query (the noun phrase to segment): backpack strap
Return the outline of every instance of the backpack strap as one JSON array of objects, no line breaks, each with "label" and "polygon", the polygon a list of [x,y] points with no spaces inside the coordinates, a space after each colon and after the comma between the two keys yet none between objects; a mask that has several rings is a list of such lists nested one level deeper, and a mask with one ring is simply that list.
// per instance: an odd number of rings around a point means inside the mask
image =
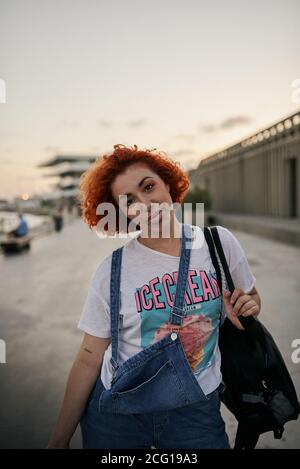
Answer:
[{"label": "backpack strap", "polygon": [[[227,284],[229,289],[232,294],[234,292],[235,286],[230,272],[224,252],[219,235],[218,231],[216,227],[212,227],[211,230],[213,238],[222,266],[226,279]],[[257,321],[253,316],[244,317],[239,315],[239,320],[244,328],[246,328],[253,324]],[[265,339],[264,335],[261,329],[258,328],[257,333],[256,331],[257,336],[261,343],[262,347],[266,350]]]},{"label": "backpack strap", "polygon": [[217,278],[217,282],[219,286],[221,294],[222,294],[222,280],[220,267],[217,258],[215,250],[214,242],[209,228],[208,227],[204,227],[204,234],[209,250],[212,262],[216,272]]},{"label": "backpack strap", "polygon": [[211,230],[214,242],[221,262],[222,266],[226,279],[228,287],[230,292],[233,293],[233,292],[235,288],[234,283],[232,279],[228,265],[224,252],[219,235],[217,228],[218,227],[212,227]]}]

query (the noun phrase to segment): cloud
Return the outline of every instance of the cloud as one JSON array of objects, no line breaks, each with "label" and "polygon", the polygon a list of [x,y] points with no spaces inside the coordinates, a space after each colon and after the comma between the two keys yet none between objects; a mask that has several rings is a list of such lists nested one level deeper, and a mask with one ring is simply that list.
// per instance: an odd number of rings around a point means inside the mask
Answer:
[{"label": "cloud", "polygon": [[189,134],[179,134],[174,137],[177,139],[184,140],[186,142],[191,143],[195,141],[196,137],[195,135]]},{"label": "cloud", "polygon": [[214,132],[219,129],[217,125],[204,125],[200,127],[200,130],[205,133],[209,133]]},{"label": "cloud", "polygon": [[60,147],[48,145],[43,148],[44,152],[49,153],[56,153],[60,151]]},{"label": "cloud", "polygon": [[112,125],[112,122],[105,120],[100,120],[99,122],[99,126],[106,128],[112,127],[113,123]]},{"label": "cloud", "polygon": [[218,124],[212,125],[214,124],[201,125],[199,128],[200,131],[204,133],[209,133],[216,132],[224,130],[232,129],[239,126],[248,124],[252,122],[253,122],[253,120],[250,116],[246,115],[235,115],[237,116],[232,116],[225,119]]},{"label": "cloud", "polygon": [[188,148],[183,148],[175,151],[170,152],[170,155],[171,153],[173,157],[179,157],[187,155],[194,154],[196,153],[194,149]]},{"label": "cloud", "polygon": [[230,117],[222,121],[220,125],[220,128],[227,129],[236,127],[241,125],[248,124],[252,122],[252,118],[249,116],[243,115],[240,115],[236,116]]},{"label": "cloud", "polygon": [[100,147],[98,146],[94,146],[90,147],[89,151],[93,153],[100,153],[101,151]]},{"label": "cloud", "polygon": [[146,124],[147,121],[144,119],[139,119],[137,120],[129,121],[127,124],[129,127],[134,128],[140,127]]},{"label": "cloud", "polygon": [[0,159],[0,164],[3,165],[12,165],[17,163],[15,162],[10,159]]},{"label": "cloud", "polygon": [[[125,122],[125,125],[128,127],[133,128],[137,128],[142,126],[146,124],[148,122],[144,119],[138,119],[134,120]],[[108,128],[112,127],[116,125],[116,122],[108,121],[103,119],[99,121],[99,125],[104,128]]]},{"label": "cloud", "polygon": [[78,128],[80,125],[79,121],[73,120],[75,121],[64,120],[62,123],[62,127],[67,128]]}]

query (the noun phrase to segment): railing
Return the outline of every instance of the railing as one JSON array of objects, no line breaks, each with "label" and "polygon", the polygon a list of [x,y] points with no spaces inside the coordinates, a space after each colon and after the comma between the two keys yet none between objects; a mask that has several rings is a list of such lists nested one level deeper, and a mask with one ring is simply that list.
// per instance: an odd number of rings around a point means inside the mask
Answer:
[{"label": "railing", "polygon": [[199,166],[205,165],[233,155],[241,151],[268,141],[279,135],[283,135],[290,134],[295,128],[300,126],[300,110],[292,115],[264,129],[259,131],[236,144],[225,149],[210,156],[205,158],[201,161]]}]

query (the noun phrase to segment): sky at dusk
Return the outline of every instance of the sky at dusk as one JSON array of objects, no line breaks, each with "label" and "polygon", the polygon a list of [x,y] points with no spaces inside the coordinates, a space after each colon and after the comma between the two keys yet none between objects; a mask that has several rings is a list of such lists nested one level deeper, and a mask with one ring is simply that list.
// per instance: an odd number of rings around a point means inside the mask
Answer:
[{"label": "sky at dusk", "polygon": [[0,78],[6,83],[6,103],[0,103],[0,198],[21,194],[47,191],[50,187],[41,170],[36,168],[39,163],[58,154],[92,154],[97,156],[112,151],[114,144],[120,143],[164,151],[188,170],[196,167],[201,159],[298,110],[300,105],[293,97],[292,83],[300,77],[300,0],[270,0],[249,2],[242,0],[105,0],[0,0]]}]

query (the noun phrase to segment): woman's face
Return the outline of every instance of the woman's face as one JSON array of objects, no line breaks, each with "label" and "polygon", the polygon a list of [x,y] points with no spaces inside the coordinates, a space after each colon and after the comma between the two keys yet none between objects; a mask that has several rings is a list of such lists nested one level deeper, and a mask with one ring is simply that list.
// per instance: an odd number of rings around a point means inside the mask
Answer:
[{"label": "woman's face", "polygon": [[162,216],[162,212],[158,212],[158,204],[164,203],[165,208],[172,206],[172,201],[169,190],[170,186],[163,181],[159,175],[149,168],[147,164],[141,163],[134,163],[126,169],[124,173],[118,175],[114,180],[111,187],[113,197],[122,212],[131,220],[139,214],[146,224],[155,223],[155,220],[160,220]]}]

